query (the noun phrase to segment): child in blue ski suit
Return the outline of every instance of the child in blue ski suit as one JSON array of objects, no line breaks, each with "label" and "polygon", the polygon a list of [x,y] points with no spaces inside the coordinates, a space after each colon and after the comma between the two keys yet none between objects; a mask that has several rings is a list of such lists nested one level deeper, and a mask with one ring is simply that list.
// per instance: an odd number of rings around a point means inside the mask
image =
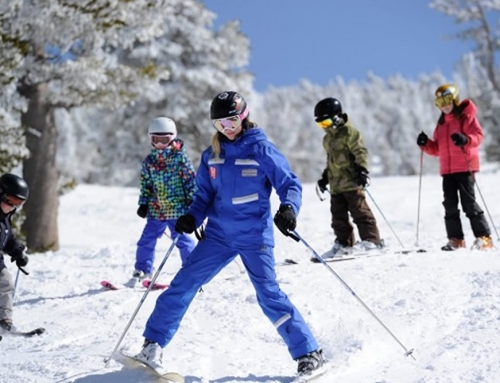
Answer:
[{"label": "child in blue ski suit", "polygon": [[208,217],[205,229],[205,238],[198,243],[184,267],[179,271],[170,284],[170,288],[160,295],[144,331],[145,342],[142,350],[136,357],[154,368],[161,366],[162,350],[172,339],[191,302],[202,285],[206,284],[239,254],[255,289],[258,302],[264,313],[275,326],[287,346],[292,358],[298,361],[299,374],[309,374],[323,364],[323,357],[316,340],[299,312],[279,286],[276,279],[274,253],[273,220],[271,213],[270,195],[273,187],[279,196],[281,205],[274,218],[274,223],[283,234],[287,235],[296,227],[296,216],[301,205],[302,189],[300,182],[292,172],[286,159],[268,139],[262,129],[248,119],[248,108],[244,99],[236,92],[222,92],[212,101],[210,113],[212,121],[217,131],[210,147],[203,152],[196,180],[198,188],[193,201],[186,214],[178,218],[175,230],[181,233],[192,233]]},{"label": "child in blue ski suit", "polygon": [[194,240],[186,234],[179,234],[174,230],[177,218],[185,214],[193,198],[196,187],[194,168],[183,147],[183,143],[180,139],[176,139],[177,131],[174,121],[165,117],[160,117],[151,121],[148,131],[153,149],[149,155],[143,160],[140,179],[140,191],[138,215],[143,218],[147,217],[147,221],[137,245],[135,269],[132,277],[142,279],[151,276],[155,255],[155,249],[157,241],[164,233],[168,226],[172,239],[179,237],[176,245],[179,250],[183,265],[184,265],[195,245]]}]

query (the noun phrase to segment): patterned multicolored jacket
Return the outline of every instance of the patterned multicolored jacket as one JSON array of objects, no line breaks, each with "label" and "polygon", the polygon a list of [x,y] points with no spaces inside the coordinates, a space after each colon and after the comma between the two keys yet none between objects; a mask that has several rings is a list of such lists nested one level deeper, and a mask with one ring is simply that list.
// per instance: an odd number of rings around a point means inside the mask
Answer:
[{"label": "patterned multicolored jacket", "polygon": [[159,150],[154,148],[149,155],[143,160],[140,179],[140,190],[139,205],[148,205],[148,213],[147,218],[151,218],[160,220],[175,219],[186,213],[187,209],[193,200],[193,196],[196,190],[195,178],[196,174],[193,166],[185,151],[181,140],[176,139],[175,144],[166,149]]}]

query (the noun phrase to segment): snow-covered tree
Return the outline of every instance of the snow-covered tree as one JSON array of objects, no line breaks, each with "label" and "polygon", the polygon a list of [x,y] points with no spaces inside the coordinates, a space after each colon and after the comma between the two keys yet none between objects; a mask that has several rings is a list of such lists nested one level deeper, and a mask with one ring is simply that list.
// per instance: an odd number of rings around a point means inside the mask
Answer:
[{"label": "snow-covered tree", "polygon": [[18,94],[27,100],[27,109],[21,112],[21,122],[26,132],[26,144],[31,156],[23,163],[23,173],[33,192],[25,206],[27,217],[24,227],[29,247],[37,250],[58,248],[57,212],[58,208],[58,171],[56,166],[57,130],[54,121],[54,111],[58,108],[70,109],[77,106],[94,104],[116,106],[135,100],[149,97],[152,89],[163,79],[168,79],[169,69],[152,59],[147,63],[131,65],[118,54],[132,51],[137,44],[145,46],[170,28],[164,22],[163,15],[174,13],[176,5],[182,1],[142,0],[0,0],[0,34],[2,41],[0,48],[0,57],[13,57],[8,62],[15,62],[15,67],[7,67]]},{"label": "snow-covered tree", "polygon": [[[162,13],[163,23],[169,27],[147,44],[136,43],[133,51],[123,53],[124,60],[135,65],[144,66],[153,61],[167,67],[170,77],[161,80],[160,85],[148,90],[149,98],[139,98],[117,110],[113,111],[103,108],[86,108],[70,115],[58,114],[58,121],[64,130],[66,153],[83,162],[83,166],[78,169],[69,168],[67,158],[61,161],[66,173],[88,182],[132,184],[137,186],[140,163],[150,148],[147,129],[150,119],[160,116],[168,116],[176,121],[179,137],[184,140],[193,162],[197,163],[201,152],[209,145],[214,129],[209,119],[209,108],[211,100],[220,92],[227,90],[238,90],[251,105],[252,77],[243,70],[249,60],[249,41],[240,31],[239,22],[230,22],[214,31],[213,24],[216,15],[207,10],[199,1],[183,0],[175,3],[173,12]],[[89,154],[89,148],[94,148],[93,154]]]}]

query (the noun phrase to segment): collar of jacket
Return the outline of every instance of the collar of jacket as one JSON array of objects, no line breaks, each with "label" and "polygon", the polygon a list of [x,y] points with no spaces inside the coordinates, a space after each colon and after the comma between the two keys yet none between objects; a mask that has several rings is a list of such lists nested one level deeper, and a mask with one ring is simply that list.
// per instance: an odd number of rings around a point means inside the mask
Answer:
[{"label": "collar of jacket", "polygon": [[261,127],[253,127],[242,131],[241,134],[236,137],[235,140],[230,140],[225,136],[219,132],[220,141],[222,146],[228,145],[239,144],[250,144],[267,139],[266,135]]}]

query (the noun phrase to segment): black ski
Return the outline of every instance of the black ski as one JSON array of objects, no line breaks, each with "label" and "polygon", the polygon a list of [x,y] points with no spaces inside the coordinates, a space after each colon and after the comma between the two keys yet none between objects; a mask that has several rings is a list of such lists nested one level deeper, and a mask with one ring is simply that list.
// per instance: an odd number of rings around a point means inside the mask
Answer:
[{"label": "black ski", "polygon": [[[428,251],[424,249],[421,248],[417,249],[413,249],[391,250],[387,249],[383,250],[374,250],[362,252],[357,252],[347,255],[331,258],[324,259],[328,263],[336,262],[345,261],[375,257],[387,255],[403,254],[418,253],[423,253]],[[277,265],[296,265],[300,263],[292,259],[287,258],[282,262]],[[315,257],[313,257],[309,260],[314,263],[322,263]]]},{"label": "black ski", "polygon": [[40,327],[30,331],[10,331],[4,334],[4,335],[8,335],[24,337],[31,337],[43,334],[45,332],[45,328]]}]

